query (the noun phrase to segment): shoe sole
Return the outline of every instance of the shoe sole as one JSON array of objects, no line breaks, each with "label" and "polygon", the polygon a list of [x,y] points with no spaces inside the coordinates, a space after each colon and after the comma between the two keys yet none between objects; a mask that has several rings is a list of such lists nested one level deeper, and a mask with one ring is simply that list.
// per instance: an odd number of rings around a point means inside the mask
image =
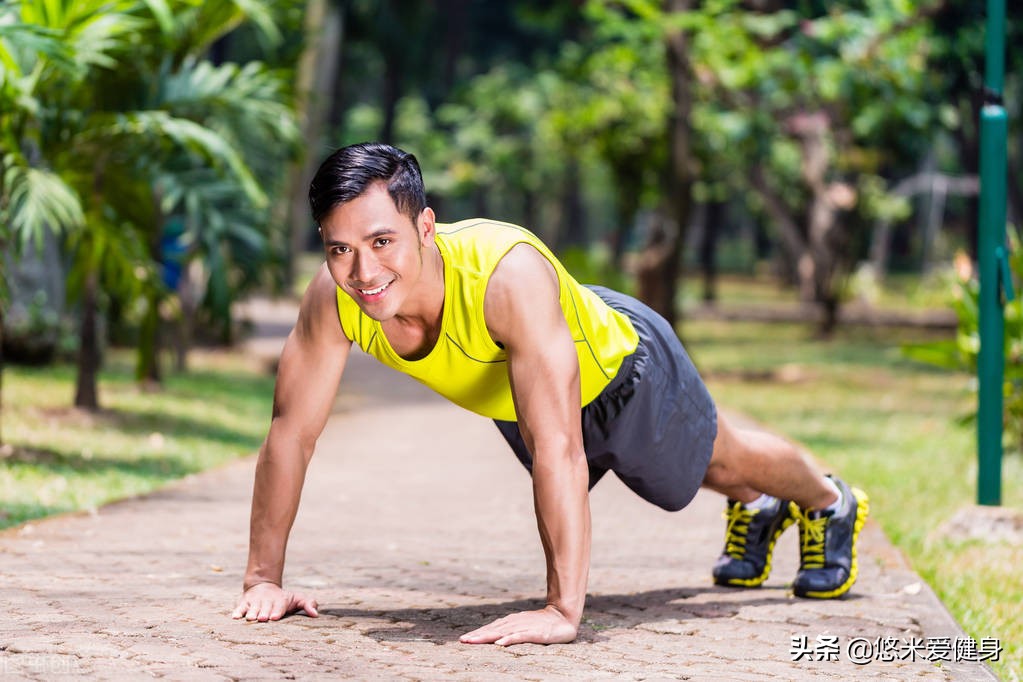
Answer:
[{"label": "shoe sole", "polygon": [[853,529],[850,573],[848,579],[837,588],[829,591],[817,591],[795,592],[796,596],[808,598],[825,599],[835,598],[847,593],[857,579],[858,569],[857,543],[859,534],[863,527],[869,514],[869,498],[865,492],[857,488],[851,488],[852,492],[857,501],[857,511]]},{"label": "shoe sole", "polygon": [[765,567],[759,575],[751,578],[743,579],[736,578],[719,581],[715,579],[715,584],[722,586],[733,587],[757,587],[763,584],[769,576],[772,566],[773,552],[777,541],[785,530],[796,521],[790,507],[790,516],[784,520],[779,528],[773,535],[769,543],[766,555]]}]

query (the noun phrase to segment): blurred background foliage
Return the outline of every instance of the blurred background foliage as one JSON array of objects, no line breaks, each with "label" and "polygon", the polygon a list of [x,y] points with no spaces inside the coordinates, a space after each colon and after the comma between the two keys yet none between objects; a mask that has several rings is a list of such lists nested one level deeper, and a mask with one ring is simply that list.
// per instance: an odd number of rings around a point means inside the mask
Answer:
[{"label": "blurred background foliage", "polygon": [[[496,3],[471,0],[15,0],[0,5],[0,238],[3,249],[0,326],[7,356],[40,361],[68,352],[77,358],[76,406],[98,408],[96,374],[107,342],[135,347],[137,380],[156,386],[161,381],[161,350],[171,346],[180,369],[193,342],[230,342],[237,330],[231,304],[255,289],[287,290],[296,277],[296,258],[317,246],[305,199],[308,181],[322,157],[342,144],[375,139],[413,150],[424,168],[431,203],[445,222],[480,214],[523,224],[552,244],[581,277],[631,290],[684,330],[682,300],[714,305],[718,272],[766,273],[796,293],[807,322],[822,338],[832,334],[849,299],[875,301],[892,275],[930,283],[958,250],[970,258],[975,250],[979,113],[983,68],[983,4],[957,0],[518,0]],[[1010,220],[1022,212],[1019,127],[1020,53],[1010,50],[1005,95],[1010,118]],[[1009,6],[1008,45],[1021,38],[1023,7]],[[688,273],[701,276],[700,295],[685,300],[678,286]]]}]

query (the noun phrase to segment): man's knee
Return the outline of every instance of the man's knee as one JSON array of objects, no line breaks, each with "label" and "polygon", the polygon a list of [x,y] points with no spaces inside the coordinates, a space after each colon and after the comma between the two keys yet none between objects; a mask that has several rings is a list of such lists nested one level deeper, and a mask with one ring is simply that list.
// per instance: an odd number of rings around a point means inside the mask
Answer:
[{"label": "man's knee", "polygon": [[727,464],[720,461],[716,462],[712,460],[705,473],[702,484],[707,487],[717,490],[733,488],[744,484],[745,480],[741,470],[731,463]]},{"label": "man's knee", "polygon": [[741,483],[742,472],[747,464],[746,460],[746,450],[739,434],[723,416],[719,414],[716,434],[709,463],[704,479],[704,483],[712,487],[716,486],[729,487]]}]

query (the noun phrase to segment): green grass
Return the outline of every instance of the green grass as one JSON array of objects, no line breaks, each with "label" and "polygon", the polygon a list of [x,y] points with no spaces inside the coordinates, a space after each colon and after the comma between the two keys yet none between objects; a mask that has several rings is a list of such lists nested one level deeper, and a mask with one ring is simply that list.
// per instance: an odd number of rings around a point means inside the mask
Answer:
[{"label": "green grass", "polygon": [[[959,421],[976,398],[970,392],[971,377],[916,365],[900,357],[899,343],[924,340],[935,332],[846,328],[832,341],[813,340],[809,326],[696,320],[682,323],[687,346],[720,405],[744,413],[809,448],[823,465],[869,492],[873,516],[973,638],[998,637],[1005,648],[1000,662],[992,666],[1007,681],[1023,677],[1023,620],[1018,617],[1018,605],[1023,602],[1023,586],[1018,567],[1023,564],[1023,547],[947,540],[938,533],[939,526],[958,510],[975,502],[977,465],[974,428]],[[1004,461],[1003,504],[1023,509],[1023,456],[1008,453]]]},{"label": "green grass", "polygon": [[75,368],[61,365],[39,368],[8,366],[4,374],[3,435],[8,447],[0,455],[0,529],[53,513],[92,509],[110,501],[149,492],[168,482],[256,451],[268,427],[274,378],[242,358],[224,353],[192,353],[190,372],[167,376],[163,390],[145,392],[134,382],[130,356],[123,352],[112,352],[99,380],[101,412],[94,414],[71,409]]},{"label": "green grass", "polygon": [[[940,270],[927,276],[893,274],[888,276],[883,285],[868,291],[858,291],[855,283],[850,279],[848,300],[868,303],[877,310],[914,312],[926,308],[941,308],[946,304],[948,297],[947,273]],[[787,307],[798,306],[799,302],[798,295],[794,288],[785,286],[776,278],[730,274],[718,276],[716,290],[719,304],[725,308],[763,305]],[[700,304],[703,291],[702,284],[698,277],[691,276],[682,289],[679,299],[683,307],[688,308]]]}]

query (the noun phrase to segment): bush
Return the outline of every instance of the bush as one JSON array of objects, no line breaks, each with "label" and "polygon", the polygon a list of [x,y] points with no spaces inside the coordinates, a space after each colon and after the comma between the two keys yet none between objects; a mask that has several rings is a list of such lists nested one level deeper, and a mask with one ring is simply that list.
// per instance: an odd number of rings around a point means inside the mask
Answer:
[{"label": "bush", "polygon": [[[906,345],[902,348],[904,355],[914,360],[950,370],[966,371],[976,374],[980,342],[979,319],[979,282],[973,274],[969,258],[963,252],[956,255],[955,275],[950,282],[951,302],[958,319],[955,339],[927,343]],[[1003,431],[1004,445],[1008,451],[1023,452],[1023,298],[1017,296],[1004,305],[1005,332],[1004,337],[1005,367],[1003,389],[1004,400]],[[1023,251],[1019,247],[1019,239],[1011,229],[1009,263],[1014,282],[1023,281]],[[963,417],[965,422],[976,422],[977,413],[975,409]]]},{"label": "bush", "polygon": [[23,304],[13,305],[4,322],[3,346],[2,351],[5,359],[11,362],[29,365],[43,365],[48,364],[58,357],[66,357],[74,351],[75,339],[69,321],[61,317],[49,300],[45,291],[40,290],[35,293],[30,300]]}]

